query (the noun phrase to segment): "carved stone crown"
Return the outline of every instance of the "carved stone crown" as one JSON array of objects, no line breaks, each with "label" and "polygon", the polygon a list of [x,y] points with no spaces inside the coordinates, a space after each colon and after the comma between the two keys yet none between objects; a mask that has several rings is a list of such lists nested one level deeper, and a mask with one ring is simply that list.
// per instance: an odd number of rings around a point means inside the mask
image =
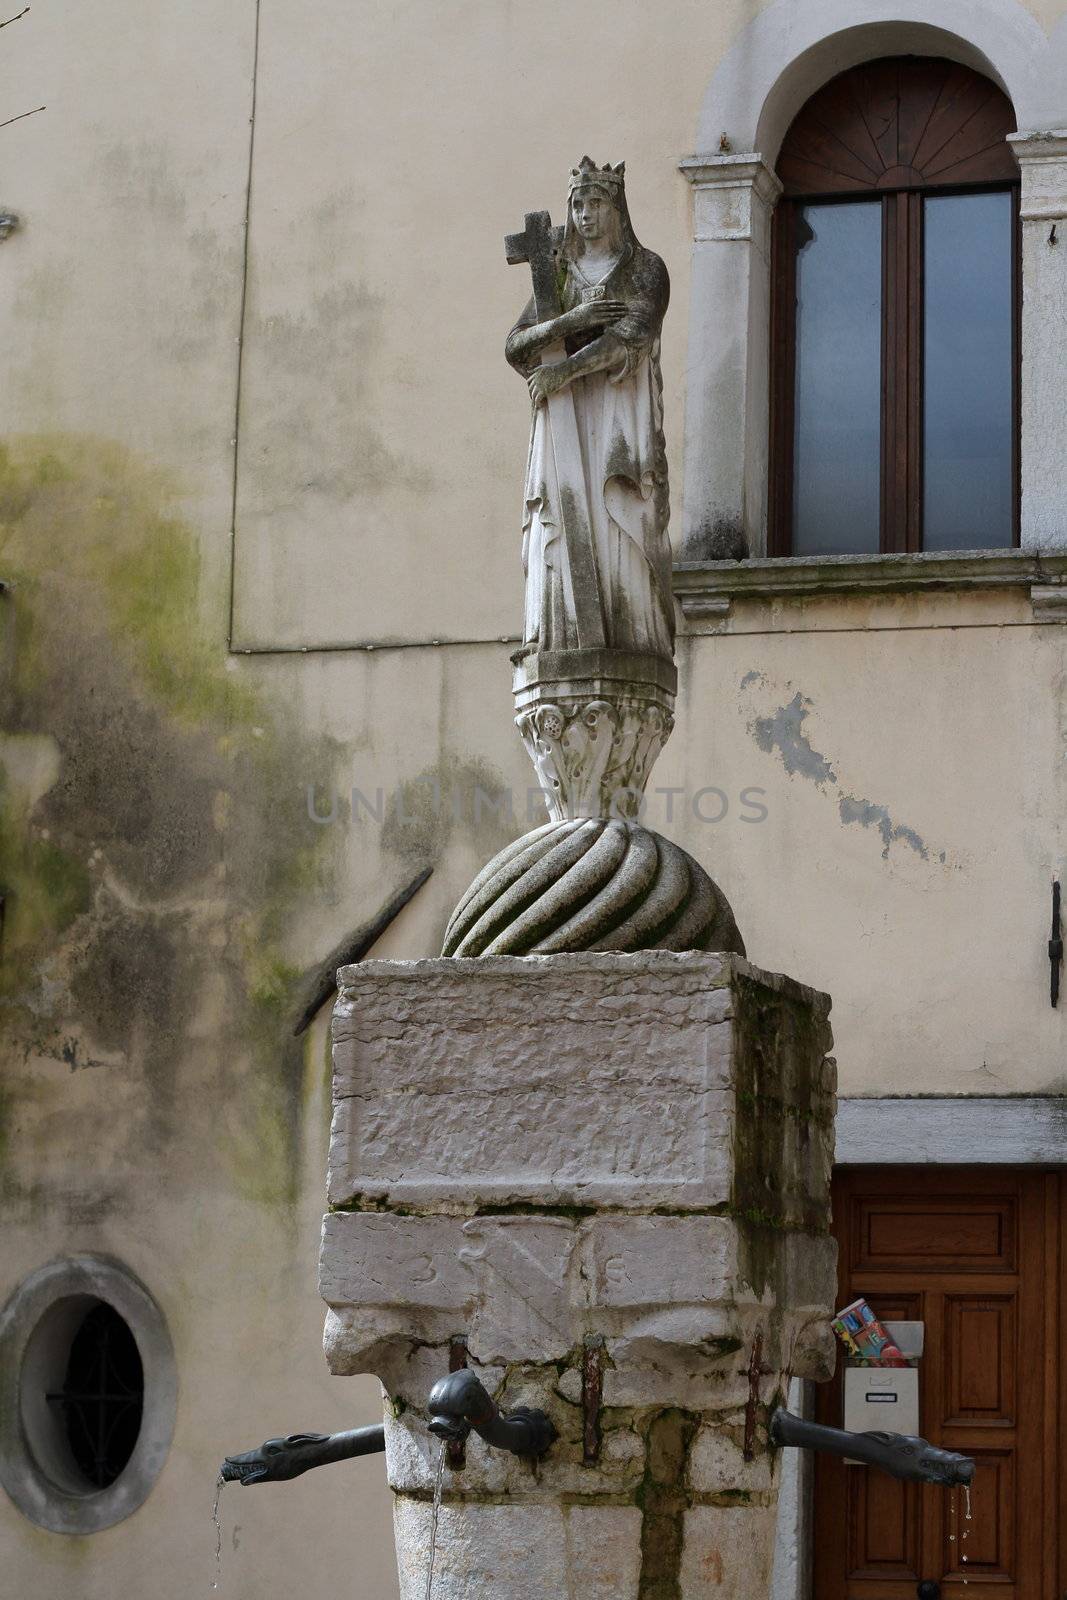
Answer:
[{"label": "carved stone crown", "polygon": [[579,165],[570,172],[569,193],[573,193],[576,188],[593,185],[603,187],[613,194],[621,193],[624,187],[625,162],[621,162],[613,167],[610,163],[601,168],[587,155],[582,158]]}]

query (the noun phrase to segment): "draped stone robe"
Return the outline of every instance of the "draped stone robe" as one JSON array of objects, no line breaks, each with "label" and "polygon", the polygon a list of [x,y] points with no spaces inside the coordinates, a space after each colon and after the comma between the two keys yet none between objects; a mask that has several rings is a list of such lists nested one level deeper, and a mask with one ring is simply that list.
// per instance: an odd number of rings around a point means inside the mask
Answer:
[{"label": "draped stone robe", "polygon": [[[661,323],[669,300],[669,279],[662,259],[635,243],[628,243],[618,263],[603,281],[603,298],[625,302],[626,315],[603,331],[585,333],[567,341],[568,355],[603,337],[617,355],[610,368],[577,378],[571,385],[584,464],[591,533],[608,647],[673,657],[674,620],[671,593],[671,555],[667,529],[669,503],[659,356]],[[524,642],[529,649],[558,650],[578,648],[574,606],[560,523],[560,493],[547,406],[534,410],[524,500],[523,559],[526,582]],[[571,260],[561,262],[561,300],[564,311],[580,303],[585,284]],[[532,325],[537,317],[531,300],[512,333]]]}]

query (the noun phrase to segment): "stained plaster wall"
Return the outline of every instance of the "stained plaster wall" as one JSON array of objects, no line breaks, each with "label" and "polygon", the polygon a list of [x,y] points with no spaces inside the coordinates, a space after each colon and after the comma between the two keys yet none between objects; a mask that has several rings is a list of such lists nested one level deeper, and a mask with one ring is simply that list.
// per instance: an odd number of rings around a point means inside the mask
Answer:
[{"label": "stained plaster wall", "polygon": [[[527,417],[522,389],[501,362],[501,337],[524,299],[523,273],[503,267],[499,241],[529,206],[561,207],[566,169],[581,153],[626,160],[638,231],[667,258],[675,289],[664,342],[668,436],[679,486],[690,220],[677,158],[692,148],[703,90],[754,8],[571,6],[480,5],[261,7],[247,287],[244,271],[256,9],[205,0],[171,9],[107,0],[93,7],[41,6],[0,34],[10,115],[41,103],[49,109],[3,129],[0,201],[24,220],[0,249],[6,378],[0,390],[3,702],[3,1228],[2,1296],[52,1255],[99,1249],[135,1269],[163,1306],[175,1338],[181,1388],[175,1444],[155,1493],[129,1522],[87,1540],[44,1534],[0,1502],[12,1593],[94,1600],[133,1586],[181,1600],[212,1581],[212,1475],[221,1453],[297,1427],[344,1427],[376,1415],[374,1385],[325,1378],[314,1279],[327,1119],[325,1029],[289,1040],[309,975],[330,949],[426,863],[436,874],[375,949],[380,957],[434,954],[450,907],[477,867],[522,825],[530,771],[509,722],[507,643],[521,611],[516,508]],[[1062,1027],[1044,997],[1048,875],[1062,859],[1063,649],[1060,628],[1034,629],[1021,602],[1003,597],[738,607],[720,635],[684,641],[678,728],[655,777],[688,793],[654,801],[648,820],[692,848],[731,895],[754,959],[831,990],[846,1093],[1062,1091]],[[375,1598],[393,1591],[383,1476],[372,1461],[224,1499],[224,1589],[235,1596],[340,1584]],[[355,782],[384,815],[311,821]],[[714,784],[730,799],[720,824],[694,818],[694,793]],[[301,653],[301,647],[372,639],[409,644],[406,649]],[[516,821],[492,813],[504,792],[515,793]],[[1054,32],[1061,6],[1031,13]]]}]

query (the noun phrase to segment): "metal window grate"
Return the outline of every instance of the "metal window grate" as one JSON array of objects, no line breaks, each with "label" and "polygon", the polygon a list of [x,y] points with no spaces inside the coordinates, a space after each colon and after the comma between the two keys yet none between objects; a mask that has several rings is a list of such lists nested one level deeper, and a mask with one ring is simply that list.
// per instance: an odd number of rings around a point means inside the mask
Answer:
[{"label": "metal window grate", "polygon": [[92,1486],[102,1490],[115,1482],[131,1458],[140,1431],[144,1396],[143,1366],[133,1333],[122,1317],[109,1305],[100,1301],[86,1313],[71,1342],[63,1388],[46,1396],[49,1403],[60,1413],[69,1446],[77,1466]]}]

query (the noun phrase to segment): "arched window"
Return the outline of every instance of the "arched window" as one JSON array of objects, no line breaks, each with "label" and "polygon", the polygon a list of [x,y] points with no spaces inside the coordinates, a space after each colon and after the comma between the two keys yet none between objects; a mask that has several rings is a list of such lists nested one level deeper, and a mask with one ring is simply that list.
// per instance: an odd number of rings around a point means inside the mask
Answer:
[{"label": "arched window", "polygon": [[996,85],[967,67],[935,58],[895,57],[853,68],[829,82],[809,100],[789,128],[776,165],[785,190],[775,213],[770,528],[771,554],[807,555],[1006,547],[1016,542],[1018,522],[1018,323],[1017,168],[1005,136],[1016,128],[1011,103]]}]

